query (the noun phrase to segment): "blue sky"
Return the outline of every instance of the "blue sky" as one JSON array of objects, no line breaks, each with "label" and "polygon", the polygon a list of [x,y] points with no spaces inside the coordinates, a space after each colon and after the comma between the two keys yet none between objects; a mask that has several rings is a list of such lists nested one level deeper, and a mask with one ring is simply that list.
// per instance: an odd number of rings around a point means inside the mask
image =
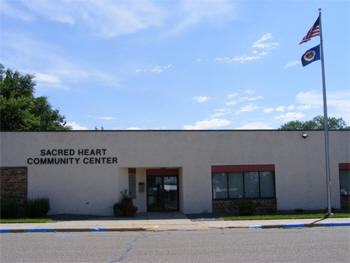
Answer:
[{"label": "blue sky", "polygon": [[293,0],[288,1],[182,0],[108,0],[104,1],[82,0],[71,1],[57,0],[0,0],[0,62],[6,67],[35,75],[36,87],[35,96],[47,96],[53,108],[57,108],[74,129],[91,129],[102,126],[106,129],[276,129],[286,122],[297,119],[304,121],[323,114],[321,72],[320,60],[302,68],[300,61],[301,55],[308,49],[319,44],[319,36],[301,45],[297,45],[318,18],[318,8],[322,7],[322,17],[329,116],[341,117],[350,124],[350,15],[350,1],[333,1]]}]

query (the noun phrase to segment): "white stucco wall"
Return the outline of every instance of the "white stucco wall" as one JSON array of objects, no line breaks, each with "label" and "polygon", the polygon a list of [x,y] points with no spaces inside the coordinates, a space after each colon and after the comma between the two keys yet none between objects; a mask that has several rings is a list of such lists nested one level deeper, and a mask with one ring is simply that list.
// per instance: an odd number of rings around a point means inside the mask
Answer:
[{"label": "white stucco wall", "polygon": [[[275,164],[276,195],[278,209],[319,209],[327,207],[326,200],[325,167],[323,132],[317,131],[308,132],[309,138],[303,139],[299,131],[80,131],[66,132],[2,132],[0,166],[5,167],[28,166],[28,198],[49,197],[52,208],[51,213],[66,213],[112,215],[112,204],[120,198],[120,191],[128,188],[128,168],[136,168],[137,196],[135,203],[139,212],[146,211],[146,188],[144,193],[138,193],[138,182],[146,182],[146,168],[179,168],[180,194],[180,210],[186,213],[212,212],[211,165]],[[118,165],[85,165],[80,163],[72,165],[27,165],[26,160],[30,157],[40,157],[40,149],[107,149],[106,155],[118,157]],[[330,146],[332,186],[332,203],[334,208],[340,208],[338,163],[349,163],[350,131],[332,131],[330,135]]]}]

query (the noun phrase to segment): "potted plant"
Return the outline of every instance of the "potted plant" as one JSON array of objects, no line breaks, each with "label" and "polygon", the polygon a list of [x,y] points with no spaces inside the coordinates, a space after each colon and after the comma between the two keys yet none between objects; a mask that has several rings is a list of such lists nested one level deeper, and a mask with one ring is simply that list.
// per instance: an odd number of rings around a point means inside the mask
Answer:
[{"label": "potted plant", "polygon": [[126,208],[126,216],[130,217],[134,217],[135,216],[137,211],[137,207],[133,205],[129,206]]},{"label": "potted plant", "polygon": [[114,216],[116,217],[120,217],[124,215],[121,203],[119,202],[117,203],[115,203],[113,207]]},{"label": "potted plant", "polygon": [[114,215],[115,217],[128,216],[128,217],[135,216],[137,211],[137,207],[133,205],[133,201],[131,197],[128,194],[127,190],[125,190],[120,192],[122,196],[121,200],[118,202],[114,204],[113,209]]}]

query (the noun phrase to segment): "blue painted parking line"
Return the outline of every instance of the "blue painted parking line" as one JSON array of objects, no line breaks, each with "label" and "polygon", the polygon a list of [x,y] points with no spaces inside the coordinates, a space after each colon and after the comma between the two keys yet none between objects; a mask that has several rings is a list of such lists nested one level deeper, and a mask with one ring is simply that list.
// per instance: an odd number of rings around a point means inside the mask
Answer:
[{"label": "blue painted parking line", "polygon": [[350,226],[350,222],[338,222],[334,223],[324,223],[321,225],[326,227],[329,226]]},{"label": "blue painted parking line", "polygon": [[285,228],[294,228],[295,227],[296,228],[301,227],[305,227],[305,224],[282,224],[282,227]]},{"label": "blue painted parking line", "polygon": [[28,232],[54,232],[54,229],[52,228],[29,228],[25,230]]},{"label": "blue painted parking line", "polygon": [[247,227],[249,228],[262,228],[262,225],[251,225],[249,226]]},{"label": "blue painted parking line", "polygon": [[92,228],[89,230],[94,231],[107,231],[107,228]]}]

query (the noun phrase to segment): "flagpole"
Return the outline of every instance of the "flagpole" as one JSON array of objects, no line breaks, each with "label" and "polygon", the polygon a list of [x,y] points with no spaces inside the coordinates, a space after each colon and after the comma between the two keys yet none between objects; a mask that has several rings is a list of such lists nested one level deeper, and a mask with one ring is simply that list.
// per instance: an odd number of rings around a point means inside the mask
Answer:
[{"label": "flagpole", "polygon": [[324,63],[323,42],[322,28],[321,15],[321,8],[318,9],[319,13],[320,37],[320,45],[321,61],[322,75],[323,97],[324,119],[324,126],[325,148],[325,153],[326,173],[327,195],[327,202],[328,210],[327,214],[329,215],[332,214],[331,201],[331,183],[329,161],[329,141],[328,126],[327,105],[326,92],[325,71]]}]

